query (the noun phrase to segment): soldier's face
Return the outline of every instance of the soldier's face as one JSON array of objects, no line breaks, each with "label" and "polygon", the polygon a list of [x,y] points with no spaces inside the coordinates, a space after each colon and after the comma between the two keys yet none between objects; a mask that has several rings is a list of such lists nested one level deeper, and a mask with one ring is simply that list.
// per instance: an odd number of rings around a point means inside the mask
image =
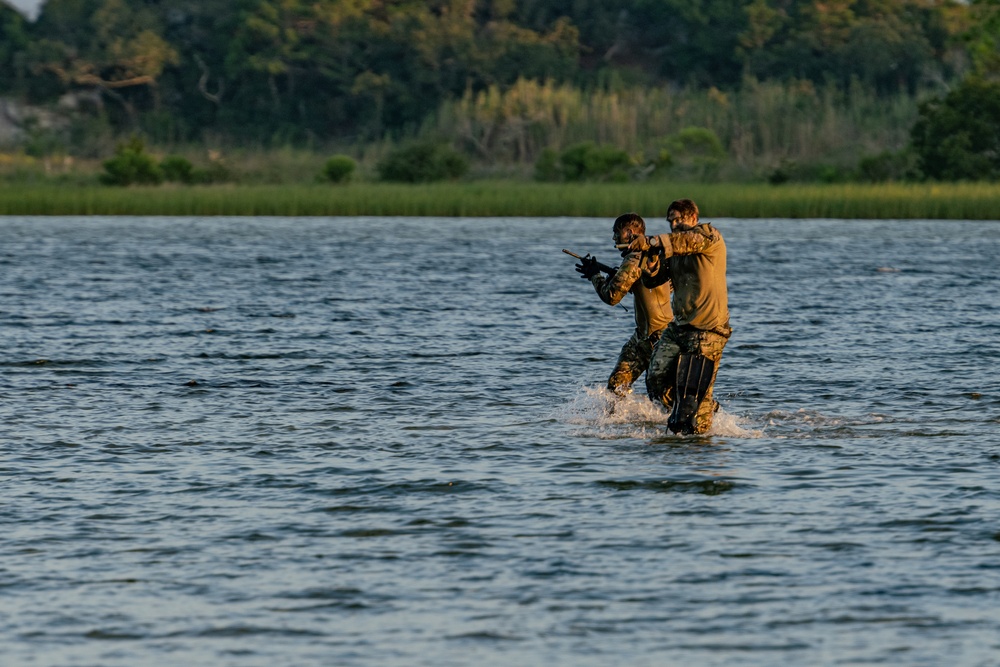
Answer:
[{"label": "soldier's face", "polygon": [[676,211],[671,210],[668,213],[666,218],[671,227],[671,231],[684,231],[694,228],[697,224],[696,220],[692,218],[686,218]]},{"label": "soldier's face", "polygon": [[[614,242],[616,246],[626,245],[631,243],[637,235],[637,232],[633,229],[625,228],[627,229],[620,230],[614,234]],[[622,257],[625,257],[628,253],[628,248],[619,249]]]},{"label": "soldier's face", "polygon": [[630,244],[637,234],[635,230],[630,228],[626,228],[615,233],[613,237],[615,245]]}]

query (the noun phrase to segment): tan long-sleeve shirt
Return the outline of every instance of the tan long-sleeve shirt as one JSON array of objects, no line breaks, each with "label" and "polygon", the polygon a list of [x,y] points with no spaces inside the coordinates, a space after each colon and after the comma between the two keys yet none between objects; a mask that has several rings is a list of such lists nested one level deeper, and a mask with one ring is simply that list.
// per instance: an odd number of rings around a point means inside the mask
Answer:
[{"label": "tan long-sleeve shirt", "polygon": [[652,334],[663,330],[673,318],[670,301],[671,289],[669,282],[652,288],[646,287],[641,279],[644,271],[656,270],[656,260],[645,256],[638,251],[627,255],[614,275],[607,278],[600,274],[592,277],[591,281],[602,301],[610,305],[617,305],[627,293],[632,293],[634,298],[634,311],[637,335],[643,340]]},{"label": "tan long-sleeve shirt", "polygon": [[721,233],[709,223],[703,223],[690,230],[659,235],[659,253],[663,260],[660,266],[669,266],[669,278],[673,284],[673,313],[678,325],[689,325],[700,330],[719,331],[728,330],[729,313],[726,274],[726,246]]}]

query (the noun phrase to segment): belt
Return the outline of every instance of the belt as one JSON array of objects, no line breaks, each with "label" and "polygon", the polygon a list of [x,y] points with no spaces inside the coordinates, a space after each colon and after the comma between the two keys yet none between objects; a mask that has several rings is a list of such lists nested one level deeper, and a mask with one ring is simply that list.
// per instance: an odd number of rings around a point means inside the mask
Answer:
[{"label": "belt", "polygon": [[715,329],[699,329],[689,324],[681,325],[677,325],[672,321],[668,326],[672,328],[677,334],[689,334],[712,333],[727,339],[732,335],[732,329],[727,323]]}]

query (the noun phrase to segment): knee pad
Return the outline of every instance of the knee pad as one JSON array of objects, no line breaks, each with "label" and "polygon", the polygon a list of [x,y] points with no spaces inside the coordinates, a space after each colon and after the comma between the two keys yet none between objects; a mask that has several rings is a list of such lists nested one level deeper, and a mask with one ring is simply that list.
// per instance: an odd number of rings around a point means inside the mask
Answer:
[{"label": "knee pad", "polygon": [[673,433],[690,434],[695,432],[695,419],[699,406],[711,387],[716,368],[716,362],[701,354],[682,354],[678,357],[673,409],[668,421],[668,427]]}]

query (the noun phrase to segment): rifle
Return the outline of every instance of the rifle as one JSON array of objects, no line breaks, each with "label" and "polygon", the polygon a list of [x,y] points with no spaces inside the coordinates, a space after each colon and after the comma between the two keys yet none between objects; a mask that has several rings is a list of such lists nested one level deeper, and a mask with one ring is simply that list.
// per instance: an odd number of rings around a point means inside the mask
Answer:
[{"label": "rifle", "polygon": [[[613,276],[617,271],[617,269],[596,261],[595,265],[598,270],[611,276]],[[583,260],[586,258],[584,257],[565,249],[561,251],[577,259]],[[589,260],[590,256],[588,252],[586,256]]]},{"label": "rifle", "polygon": [[[599,262],[595,262],[595,266],[598,270],[611,276],[612,276],[617,272],[616,268],[607,265]],[[564,248],[562,251],[567,254],[582,261],[585,258]],[[629,312],[628,308],[624,306],[624,304],[619,303],[618,305],[627,312]],[[587,258],[590,258],[589,252],[587,256]]]}]

